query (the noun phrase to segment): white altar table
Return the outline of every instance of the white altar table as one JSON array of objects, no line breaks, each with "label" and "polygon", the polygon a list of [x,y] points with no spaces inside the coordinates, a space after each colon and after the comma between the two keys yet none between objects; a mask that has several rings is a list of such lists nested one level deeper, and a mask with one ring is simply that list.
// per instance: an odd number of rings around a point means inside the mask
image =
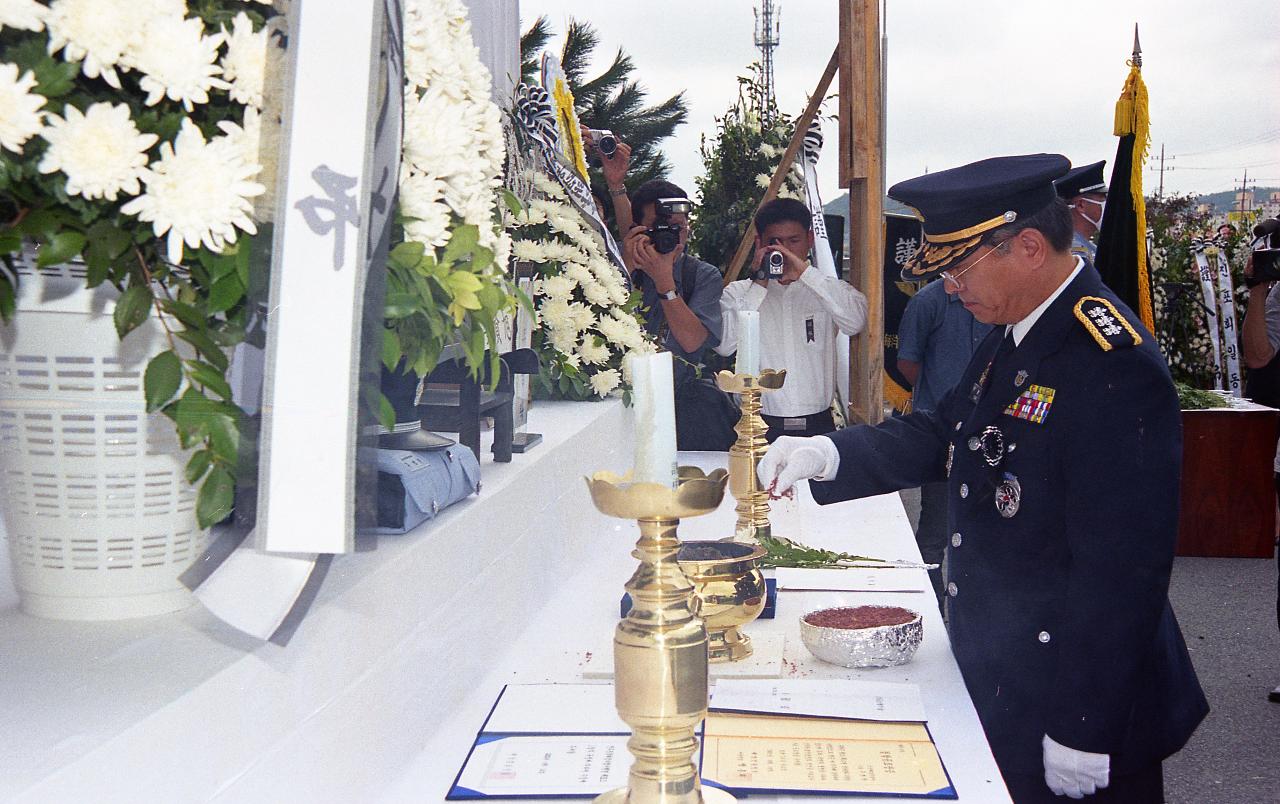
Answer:
[{"label": "white altar table", "polygon": [[[959,672],[925,571],[895,570],[895,586],[903,576],[916,591],[879,593],[779,591],[776,619],[755,621],[743,630],[750,635],[785,634],[784,677],[904,682],[920,686],[929,726],[961,802],[998,803],[1010,800]],[[537,617],[488,673],[476,680],[468,697],[448,720],[441,722],[402,779],[389,791],[386,801],[421,802],[445,795],[503,683],[583,682],[584,653],[610,650],[624,582],[636,565],[629,553],[638,532],[634,523],[608,518],[593,509],[584,489],[572,504],[580,508],[574,513],[595,523],[601,536],[576,562],[580,569],[571,576],[545,579],[550,599]],[[902,605],[923,613],[924,639],[913,661],[898,667],[855,670],[828,664],[813,657],[800,642],[798,620],[806,612],[830,606],[873,604]],[[805,486],[794,501],[776,501],[771,519],[775,532],[813,546],[888,559],[921,560],[899,496],[893,494],[821,507],[813,501]],[[679,533],[683,540],[723,538],[731,532],[735,521],[734,500],[729,494],[716,513],[681,522]],[[727,465],[724,453],[680,453],[680,463],[709,470]],[[752,794],[751,801],[815,802],[814,796],[767,796]],[[884,796],[840,798],[849,801],[884,802]],[[600,466],[619,472],[626,467]]]}]

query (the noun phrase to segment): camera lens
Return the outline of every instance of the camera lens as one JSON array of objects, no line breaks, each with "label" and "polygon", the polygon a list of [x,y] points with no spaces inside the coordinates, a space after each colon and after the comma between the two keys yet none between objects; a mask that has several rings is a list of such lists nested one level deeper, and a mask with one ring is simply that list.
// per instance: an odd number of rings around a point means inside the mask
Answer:
[{"label": "camera lens", "polygon": [[617,150],[617,138],[611,135],[601,136],[598,142],[597,146],[601,154],[607,157],[612,156]]},{"label": "camera lens", "polygon": [[779,275],[783,272],[785,264],[785,259],[782,253],[777,251],[770,251],[767,256],[767,263],[771,274]]}]

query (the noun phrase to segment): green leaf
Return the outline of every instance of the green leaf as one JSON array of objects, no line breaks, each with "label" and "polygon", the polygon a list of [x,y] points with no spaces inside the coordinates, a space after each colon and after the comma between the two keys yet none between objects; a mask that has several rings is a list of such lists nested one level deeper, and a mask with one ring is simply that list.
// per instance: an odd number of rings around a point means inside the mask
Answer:
[{"label": "green leaf", "polygon": [[198,492],[196,510],[199,527],[208,528],[224,519],[231,513],[234,497],[234,476],[225,468],[216,464],[209,471]]},{"label": "green leaf", "polygon": [[19,234],[12,232],[0,233],[0,253],[15,253],[21,250],[22,246],[22,239]]},{"label": "green leaf", "polygon": [[236,254],[235,264],[236,268],[236,275],[239,277],[242,287],[248,289],[250,281],[250,266],[252,250],[247,242],[244,248],[241,248]]},{"label": "green leaf", "polygon": [[411,293],[389,293],[386,296],[384,314],[386,318],[391,320],[406,318],[415,314],[421,309],[419,299]]},{"label": "green leaf", "polygon": [[143,284],[136,284],[130,286],[121,296],[117,302],[113,318],[118,335],[121,339],[144,322],[150,314],[153,298],[149,287]]},{"label": "green leaf", "polygon": [[389,253],[389,258],[396,266],[409,269],[417,265],[422,259],[425,252],[425,245],[419,242],[407,241],[394,246]]},{"label": "green leaf", "polygon": [[112,260],[117,258],[129,248],[132,239],[129,233],[115,226],[111,221],[101,220],[94,224],[87,232],[90,253],[96,252]]},{"label": "green leaf", "polygon": [[401,342],[399,337],[394,330],[388,329],[384,329],[383,333],[382,352],[382,361],[384,366],[390,371],[394,371],[403,355]]},{"label": "green leaf", "polygon": [[207,326],[206,317],[193,306],[179,301],[168,299],[162,299],[160,303],[162,310],[176,318],[187,327],[203,331]]},{"label": "green leaf", "polygon": [[503,188],[501,192],[504,203],[514,216],[523,211],[524,207],[520,200],[510,190]]},{"label": "green leaf", "polygon": [[212,414],[208,421],[209,442],[216,459],[228,465],[235,466],[238,460],[239,432],[236,420],[223,414]]},{"label": "green leaf", "polygon": [[223,372],[214,366],[200,361],[186,361],[193,381],[207,389],[217,394],[225,400],[232,400],[232,390],[225,378]]},{"label": "green leaf", "polygon": [[225,371],[228,365],[228,359],[222,349],[202,331],[188,329],[176,333],[178,337],[194,346],[202,356],[220,370]]},{"label": "green leaf", "polygon": [[211,465],[213,459],[211,450],[205,449],[194,451],[184,470],[185,477],[188,483],[193,485],[199,481],[205,474]]},{"label": "green leaf", "polygon": [[54,210],[45,208],[32,211],[15,227],[15,231],[39,239],[45,239],[56,233],[62,222],[61,216]]},{"label": "green leaf", "polygon": [[380,393],[378,413],[378,420],[381,425],[389,430],[394,428],[396,421],[396,417],[394,408],[391,403],[385,395]]},{"label": "green leaf", "polygon": [[64,230],[53,235],[38,249],[37,263],[38,267],[63,264],[80,254],[86,243],[86,238],[79,232]]},{"label": "green leaf", "polygon": [[473,224],[465,224],[454,230],[443,254],[442,261],[447,264],[458,261],[464,255],[472,253],[478,244],[479,238],[479,228]]},{"label": "green leaf", "polygon": [[177,355],[172,350],[165,350],[150,360],[144,374],[144,390],[147,411],[152,412],[167,404],[177,392],[181,384],[182,376],[181,363]]},{"label": "green leaf", "polygon": [[211,314],[227,311],[236,304],[244,297],[245,289],[240,280],[238,274],[233,271],[214,282],[210,290],[208,300],[208,309]]},{"label": "green leaf", "polygon": [[0,279],[0,320],[6,323],[10,321],[16,310],[16,304],[15,291],[13,287],[7,279]]}]

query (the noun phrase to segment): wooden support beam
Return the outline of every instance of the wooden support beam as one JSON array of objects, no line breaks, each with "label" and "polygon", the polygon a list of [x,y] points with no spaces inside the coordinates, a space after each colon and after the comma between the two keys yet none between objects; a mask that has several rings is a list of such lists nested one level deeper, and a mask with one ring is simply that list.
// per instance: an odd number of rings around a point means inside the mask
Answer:
[{"label": "wooden support beam", "polygon": [[753,223],[755,215],[763,205],[774,199],[803,144],[803,138],[816,115],[836,73],[839,51],[837,46],[804,111],[798,119],[790,141],[764,195],[746,226],[738,247],[725,273],[723,282],[725,286],[737,279],[754,242],[754,232]]},{"label": "wooden support beam", "polygon": [[883,280],[884,247],[883,188],[883,102],[881,72],[879,0],[839,0],[840,63],[839,110],[840,182],[849,189],[850,281],[863,292],[869,302],[866,330],[854,339],[851,349],[849,419],[853,422],[878,423],[883,417],[883,347],[884,325]]}]

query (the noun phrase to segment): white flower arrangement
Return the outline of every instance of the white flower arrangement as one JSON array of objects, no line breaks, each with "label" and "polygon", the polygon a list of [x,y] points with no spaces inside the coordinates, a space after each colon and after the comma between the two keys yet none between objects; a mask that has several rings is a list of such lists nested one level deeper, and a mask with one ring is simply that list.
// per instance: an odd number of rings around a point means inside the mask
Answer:
[{"label": "white flower arrangement", "polygon": [[0,148],[21,154],[25,143],[41,129],[45,114],[41,110],[47,101],[44,97],[31,91],[36,85],[36,80],[32,72],[28,70],[20,76],[18,65],[0,63]]},{"label": "white flower arrangement", "polygon": [[640,300],[629,293],[620,273],[607,258],[602,240],[554,180],[537,171],[530,182],[540,195],[524,208],[507,215],[507,224],[516,239],[512,250],[518,260],[533,264],[538,275],[532,294],[539,326],[535,333],[535,347],[539,350],[544,368],[539,380],[542,390],[552,395],[580,400],[627,392],[623,374],[626,354],[656,352],[636,311]]},{"label": "white flower arrangement", "polygon": [[79,195],[87,199],[104,198],[114,202],[121,192],[132,197],[140,192],[140,179],[147,175],[147,151],[159,140],[158,135],[140,132],[132,119],[128,105],[100,102],[92,105],[83,113],[71,105],[64,106],[64,116],[49,114],[41,136],[49,144],[38,166],[41,173],[60,171],[67,176],[65,188],[68,195]]}]

